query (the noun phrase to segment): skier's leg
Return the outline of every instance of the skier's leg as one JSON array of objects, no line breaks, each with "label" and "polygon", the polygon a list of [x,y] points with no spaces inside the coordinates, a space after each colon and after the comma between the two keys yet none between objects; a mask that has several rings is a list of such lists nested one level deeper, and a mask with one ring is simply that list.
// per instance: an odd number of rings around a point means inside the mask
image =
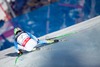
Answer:
[{"label": "skier's leg", "polygon": [[41,44],[46,44],[48,42],[45,40],[39,40],[38,42],[39,46]]},{"label": "skier's leg", "polygon": [[25,48],[26,51],[30,51],[33,50],[34,47],[37,46],[37,42],[35,40],[31,39],[26,43]]}]

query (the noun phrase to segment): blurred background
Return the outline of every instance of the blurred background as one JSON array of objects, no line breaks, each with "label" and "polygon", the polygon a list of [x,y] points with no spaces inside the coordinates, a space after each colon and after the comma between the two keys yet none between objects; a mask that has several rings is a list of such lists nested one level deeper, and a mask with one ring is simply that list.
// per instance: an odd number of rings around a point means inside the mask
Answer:
[{"label": "blurred background", "polygon": [[13,46],[13,30],[15,27],[19,27],[24,30],[31,33],[37,37],[39,37],[58,30],[69,27],[70,26],[81,22],[92,18],[97,16],[100,15],[100,0],[0,0],[0,51],[8,48],[12,46]]}]

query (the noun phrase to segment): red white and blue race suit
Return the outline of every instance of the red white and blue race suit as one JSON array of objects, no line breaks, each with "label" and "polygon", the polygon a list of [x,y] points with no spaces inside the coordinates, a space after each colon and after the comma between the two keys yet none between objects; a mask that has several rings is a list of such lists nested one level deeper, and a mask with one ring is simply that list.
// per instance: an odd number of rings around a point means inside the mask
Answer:
[{"label": "red white and blue race suit", "polygon": [[34,48],[39,44],[47,43],[47,41],[45,40],[42,41],[37,39],[35,36],[27,32],[19,32],[16,36],[15,34],[15,38],[14,45],[17,53],[19,53],[19,49],[25,50],[28,51],[32,51],[33,47]]}]

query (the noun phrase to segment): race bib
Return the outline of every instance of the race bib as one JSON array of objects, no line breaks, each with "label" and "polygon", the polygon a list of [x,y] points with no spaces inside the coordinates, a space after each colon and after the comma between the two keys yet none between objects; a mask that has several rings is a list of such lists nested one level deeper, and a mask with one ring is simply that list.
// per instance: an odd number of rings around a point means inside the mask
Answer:
[{"label": "race bib", "polygon": [[17,42],[20,44],[22,44],[27,37],[28,39],[29,35],[27,33],[23,33],[17,38]]}]

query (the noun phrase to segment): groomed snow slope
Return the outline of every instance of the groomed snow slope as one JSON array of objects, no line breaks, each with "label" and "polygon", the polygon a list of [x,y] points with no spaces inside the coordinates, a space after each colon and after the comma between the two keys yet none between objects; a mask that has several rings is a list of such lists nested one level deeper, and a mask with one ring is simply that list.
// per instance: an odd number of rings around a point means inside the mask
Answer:
[{"label": "groomed snow slope", "polygon": [[100,16],[94,18],[78,24],[72,26],[62,30],[46,35],[42,37],[39,38],[42,39],[49,38],[51,37],[60,36],[64,34],[67,34],[72,33],[68,36],[65,36],[62,38],[67,40],[62,42],[57,43],[47,46],[43,47],[41,50],[33,52],[28,53],[24,55],[19,58],[17,63],[16,64],[15,66],[15,61],[16,57],[14,51],[13,52],[14,48],[13,47],[0,52],[0,67],[100,67]]}]

